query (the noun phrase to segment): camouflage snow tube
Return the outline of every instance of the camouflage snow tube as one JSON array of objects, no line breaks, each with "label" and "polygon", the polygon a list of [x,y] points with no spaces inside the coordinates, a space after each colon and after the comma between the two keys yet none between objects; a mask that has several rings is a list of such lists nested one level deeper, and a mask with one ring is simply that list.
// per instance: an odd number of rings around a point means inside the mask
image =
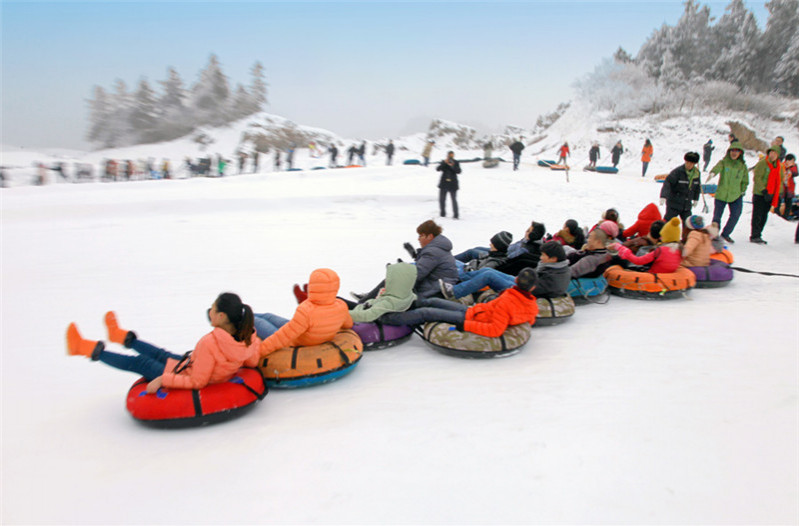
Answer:
[{"label": "camouflage snow tube", "polygon": [[531,332],[531,325],[527,323],[509,326],[501,336],[493,338],[483,336],[468,332],[463,332],[451,329],[453,325],[442,322],[429,322],[424,325],[422,337],[431,347],[446,355],[468,358],[495,358],[509,356],[518,352],[523,345],[529,340]]},{"label": "camouflage snow tube", "polygon": [[538,298],[537,302],[539,310],[536,320],[535,326],[548,326],[560,324],[568,320],[575,313],[575,304],[572,298],[567,295],[554,298]]}]

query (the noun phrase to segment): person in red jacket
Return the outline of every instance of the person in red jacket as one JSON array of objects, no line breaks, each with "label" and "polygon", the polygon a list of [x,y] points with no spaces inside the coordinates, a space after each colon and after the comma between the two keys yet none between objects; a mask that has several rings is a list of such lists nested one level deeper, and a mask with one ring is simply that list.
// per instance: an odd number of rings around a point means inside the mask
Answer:
[{"label": "person in red jacket", "polygon": [[639,213],[636,222],[630,227],[624,230],[622,234],[623,239],[630,238],[634,236],[641,237],[645,237],[649,234],[652,223],[658,220],[662,220],[662,216],[656,204],[654,203],[648,203]]},{"label": "person in red jacket", "polygon": [[497,337],[503,334],[508,326],[526,323],[534,324],[538,313],[538,305],[532,293],[537,283],[537,275],[534,269],[526,267],[517,275],[514,286],[505,290],[495,299],[486,303],[481,303],[468,307],[462,304],[438,298],[419,299],[416,303],[417,308],[399,313],[395,313],[380,319],[384,323],[394,325],[419,325],[425,322],[440,321],[454,325],[453,329],[470,332],[487,337]]},{"label": "person in red jacket", "polygon": [[655,249],[641,256],[634,255],[630,249],[618,243],[612,246],[618,253],[619,257],[636,265],[647,266],[646,271],[653,274],[672,273],[678,269],[682,260],[681,247],[679,242],[681,235],[681,223],[679,217],[674,217],[662,227],[660,234],[661,242]]},{"label": "person in red jacket", "polygon": [[566,165],[567,158],[570,154],[570,150],[567,142],[563,142],[565,143],[560,147],[558,151],[559,157],[557,164],[562,165]]},{"label": "person in red jacket", "polygon": [[253,313],[249,305],[243,304],[237,294],[223,292],[214,302],[208,313],[209,322],[215,329],[199,340],[194,350],[184,356],[176,355],[140,340],[134,332],[121,329],[114,312],[108,312],[105,317],[109,341],[120,344],[137,352],[137,357],[105,351],[105,342],[83,339],[75,324],[71,323],[67,330],[67,349],[69,355],[82,355],[119,369],[137,373],[148,379],[147,393],[155,393],[160,387],[184,389],[200,389],[210,384],[227,382],[241,366],[255,367],[260,359],[258,349],[261,342],[255,334],[253,323]]}]

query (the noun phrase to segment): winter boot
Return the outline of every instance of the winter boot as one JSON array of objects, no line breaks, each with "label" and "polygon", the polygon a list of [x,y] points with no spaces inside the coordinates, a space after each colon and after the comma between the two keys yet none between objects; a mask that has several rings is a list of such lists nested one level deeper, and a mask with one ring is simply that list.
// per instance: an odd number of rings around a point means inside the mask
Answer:
[{"label": "winter boot", "polygon": [[293,292],[298,303],[299,304],[303,302],[307,299],[308,295],[308,285],[309,284],[305,283],[302,288],[298,284],[294,284],[293,288]]},{"label": "winter boot", "polygon": [[90,358],[95,361],[99,359],[100,352],[104,350],[104,343],[101,341],[94,341],[82,339],[77,327],[74,323],[69,324],[66,335],[68,355],[82,355]]},{"label": "winter boot", "polygon": [[124,346],[129,348],[136,337],[135,333],[132,331],[127,331],[119,327],[117,319],[113,311],[106,312],[106,314],[104,319],[108,334],[108,339],[112,342],[124,345]]}]

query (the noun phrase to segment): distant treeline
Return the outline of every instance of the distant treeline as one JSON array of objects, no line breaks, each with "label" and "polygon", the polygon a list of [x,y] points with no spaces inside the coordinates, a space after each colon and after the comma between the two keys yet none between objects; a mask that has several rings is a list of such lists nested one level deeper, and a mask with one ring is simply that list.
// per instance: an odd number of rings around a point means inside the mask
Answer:
[{"label": "distant treeline", "polygon": [[207,66],[200,72],[198,80],[187,90],[178,72],[172,67],[167,68],[167,79],[158,82],[162,88],[159,94],[154,90],[146,78],[140,80],[135,91],[130,92],[123,80],[117,80],[111,91],[95,85],[92,98],[88,101],[90,112],[90,121],[86,139],[102,147],[113,147],[170,140],[183,136],[200,126],[219,126],[261,111],[268,100],[263,65],[256,61],[251,70],[251,81],[248,87],[238,84],[232,91],[227,77],[223,73],[217,57],[211,53]]}]

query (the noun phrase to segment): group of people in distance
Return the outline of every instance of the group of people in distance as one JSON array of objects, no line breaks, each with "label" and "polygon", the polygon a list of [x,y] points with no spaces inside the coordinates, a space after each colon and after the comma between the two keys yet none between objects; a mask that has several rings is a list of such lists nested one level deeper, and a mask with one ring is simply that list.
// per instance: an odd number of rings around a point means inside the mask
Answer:
[{"label": "group of people in distance", "polygon": [[[354,302],[338,296],[341,281],[333,269],[314,269],[306,285],[293,287],[299,306],[290,320],[271,313],[256,313],[234,293],[221,293],[206,312],[213,330],[200,339],[192,352],[180,356],[140,340],[134,332],[121,328],[114,312],[105,314],[108,341],[135,351],[135,355],[106,351],[105,342],[83,338],[74,322],[67,327],[67,354],[84,356],[116,368],[142,374],[148,381],[147,392],[154,393],[160,388],[195,389],[229,380],[241,366],[253,366],[271,353],[285,347],[315,345],[330,341],[339,330],[350,328],[354,323],[379,322],[386,325],[418,325],[435,320],[452,324],[452,330],[464,331],[487,337],[498,337],[511,325],[535,323],[538,312],[537,298],[564,296],[572,278],[600,277],[611,264],[618,263],[653,273],[671,273],[680,265],[709,266],[711,251],[720,250],[717,225],[705,226],[701,216],[692,215],[686,220],[687,233],[682,240],[679,217],[663,222],[656,204],[646,205],[631,228],[621,226],[616,209],[606,209],[598,223],[587,230],[570,218],[556,234],[547,236],[545,224],[532,220],[521,239],[514,242],[511,232],[502,231],[490,236],[488,246],[474,246],[453,255],[453,245],[434,220],[426,220],[417,227],[419,249],[406,242],[405,246],[414,261],[387,265],[384,279],[370,293],[353,294]],[[499,295],[494,300],[470,305],[459,300],[488,286]]]}]

